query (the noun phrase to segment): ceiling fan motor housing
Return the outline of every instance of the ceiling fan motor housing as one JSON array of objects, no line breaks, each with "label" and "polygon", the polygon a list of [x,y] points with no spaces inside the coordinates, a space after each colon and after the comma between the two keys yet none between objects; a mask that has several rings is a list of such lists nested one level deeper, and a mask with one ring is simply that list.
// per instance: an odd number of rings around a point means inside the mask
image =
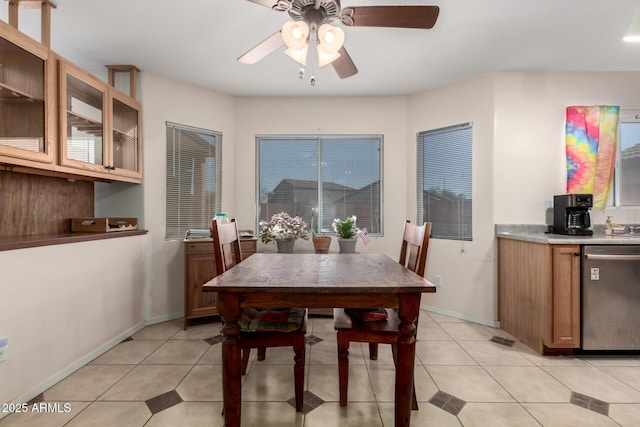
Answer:
[{"label": "ceiling fan motor housing", "polygon": [[339,0],[292,0],[290,9],[287,11],[293,20],[303,20],[309,23],[314,23],[319,24],[323,22],[328,23],[338,18],[341,7]]}]

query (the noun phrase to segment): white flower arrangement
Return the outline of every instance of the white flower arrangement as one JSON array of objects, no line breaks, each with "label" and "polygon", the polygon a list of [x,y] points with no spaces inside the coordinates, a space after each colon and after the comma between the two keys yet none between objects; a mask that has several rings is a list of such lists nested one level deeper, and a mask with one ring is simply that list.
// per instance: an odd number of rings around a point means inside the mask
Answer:
[{"label": "white flower arrangement", "polygon": [[358,236],[360,233],[360,229],[356,226],[357,216],[353,215],[342,220],[336,217],[333,221],[332,227],[338,238],[349,239]]},{"label": "white flower arrangement", "polygon": [[309,231],[306,229],[307,225],[301,217],[291,217],[287,212],[281,212],[272,216],[270,221],[259,221],[260,229],[259,236],[264,244],[271,241],[280,239],[290,241],[300,238],[305,240],[309,240]]}]

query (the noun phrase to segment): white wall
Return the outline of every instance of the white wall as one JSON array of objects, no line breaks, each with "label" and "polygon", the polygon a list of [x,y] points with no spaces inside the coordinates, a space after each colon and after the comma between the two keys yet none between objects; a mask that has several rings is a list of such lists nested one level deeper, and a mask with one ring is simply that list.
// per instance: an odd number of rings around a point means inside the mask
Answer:
[{"label": "white wall", "polygon": [[[638,108],[640,104],[640,72],[563,73],[501,73],[496,76],[495,108],[496,132],[495,143],[494,198],[495,224],[545,224],[545,201],[553,200],[553,194],[564,194],[566,190],[565,151],[565,108],[574,105],[618,105],[622,108]],[[640,223],[640,208],[608,208],[592,211],[592,223],[603,224],[607,215],[612,215],[615,222],[626,223]]]},{"label": "white wall", "polygon": [[146,303],[145,318],[149,324],[182,316],[184,308],[184,277],[182,241],[165,241],[166,197],[165,179],[166,159],[166,121],[170,122],[223,132],[222,182],[223,206],[234,206],[235,187],[233,182],[234,158],[233,100],[231,97],[146,72],[141,72],[141,101],[143,108],[143,162],[144,226],[149,232],[150,243],[148,253],[149,273],[146,278]]},{"label": "white wall", "polygon": [[[423,304],[443,313],[487,324],[495,324],[497,317],[497,289],[495,224],[545,224],[545,202],[553,199],[553,194],[564,194],[566,186],[564,125],[566,107],[573,105],[618,105],[624,108],[638,108],[640,100],[640,72],[577,73],[523,73],[509,72],[483,76],[411,96],[409,111],[410,133],[471,121],[473,125],[473,242],[464,243],[432,239],[426,277],[432,280],[435,274],[443,276],[443,285],[436,294],[423,297]],[[603,224],[607,215],[612,215],[617,223],[640,223],[640,208],[608,208],[592,211],[592,223]],[[407,182],[415,187],[415,166],[409,162]],[[415,197],[408,197],[408,216],[415,210]],[[413,146],[409,153],[410,157],[415,155]],[[415,188],[408,192],[415,195]]]},{"label": "white wall", "polygon": [[495,282],[494,228],[493,224],[494,208],[491,202],[493,198],[494,138],[494,80],[492,76],[483,76],[411,96],[409,110],[409,128],[407,170],[404,178],[410,187],[407,208],[407,217],[416,218],[416,136],[417,132],[469,122],[473,124],[473,215],[473,241],[465,242],[435,239],[430,240],[426,277],[433,282],[435,274],[442,276],[442,287],[438,288],[436,293],[423,296],[422,304],[442,313],[470,320],[492,325],[496,319],[497,307],[497,294]]},{"label": "white wall", "polygon": [[146,236],[129,237],[0,252],[0,336],[9,338],[8,359],[0,364],[0,402],[26,401],[32,398],[136,331],[143,327],[142,301],[144,277],[143,253]]},{"label": "white wall", "polygon": [[[384,237],[374,238],[365,247],[360,240],[356,249],[360,252],[381,252],[397,259],[400,248],[400,237],[405,219],[415,219],[415,213],[406,218],[407,193],[406,168],[407,156],[407,122],[408,106],[406,96],[390,97],[320,98],[266,98],[248,97],[236,98],[234,114],[235,120],[235,169],[233,178],[235,185],[235,205],[225,210],[227,214],[238,219],[240,228],[255,229],[256,201],[255,165],[256,135],[275,134],[320,135],[369,134],[384,134],[383,151],[383,185]],[[310,242],[298,241],[296,245],[296,251],[313,250]],[[261,242],[258,250],[273,250],[274,242],[265,247]],[[330,251],[338,252],[338,243],[334,237]]]}]

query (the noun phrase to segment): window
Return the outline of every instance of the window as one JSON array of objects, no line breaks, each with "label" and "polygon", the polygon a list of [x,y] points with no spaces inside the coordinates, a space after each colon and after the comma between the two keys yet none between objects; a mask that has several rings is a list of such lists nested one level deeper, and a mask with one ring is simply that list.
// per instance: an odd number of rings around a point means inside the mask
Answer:
[{"label": "window", "polygon": [[209,229],[211,220],[220,209],[221,199],[220,195],[221,181],[221,143],[222,135],[217,132],[185,126],[167,122],[166,127],[167,134],[166,171],[166,239],[183,239],[186,231],[190,229]]},{"label": "window", "polygon": [[640,111],[636,110],[621,110],[620,115],[616,161],[616,167],[614,173],[614,198],[616,206],[640,206]]},{"label": "window", "polygon": [[418,171],[418,222],[432,222],[432,238],[472,241],[472,127],[470,123],[422,132],[417,135]]},{"label": "window", "polygon": [[356,214],[358,228],[366,228],[370,234],[382,235],[382,191],[381,187],[382,153],[382,136],[305,136],[301,137],[257,137],[257,169],[258,221],[270,219],[273,214],[284,211],[293,216],[301,216],[309,225],[313,216],[318,233],[333,233],[331,225],[334,218],[343,218]]}]

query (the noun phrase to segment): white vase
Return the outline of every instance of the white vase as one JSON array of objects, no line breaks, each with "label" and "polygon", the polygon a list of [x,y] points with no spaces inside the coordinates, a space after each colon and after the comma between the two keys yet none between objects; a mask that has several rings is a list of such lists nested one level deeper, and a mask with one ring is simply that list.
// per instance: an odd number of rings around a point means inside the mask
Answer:
[{"label": "white vase", "polygon": [[343,238],[338,238],[340,253],[355,253],[355,251],[357,240],[356,238],[345,239]]}]

